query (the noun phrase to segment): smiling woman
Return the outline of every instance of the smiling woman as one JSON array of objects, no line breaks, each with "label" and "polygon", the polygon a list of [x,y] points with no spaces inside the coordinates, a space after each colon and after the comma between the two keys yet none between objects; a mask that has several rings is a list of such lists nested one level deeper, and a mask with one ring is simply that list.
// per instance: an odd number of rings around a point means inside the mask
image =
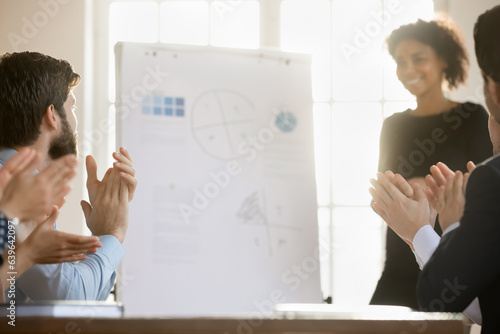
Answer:
[{"label": "smiling woman", "polygon": [[[469,102],[461,103],[447,99],[443,92],[443,83],[447,83],[450,90],[465,82],[468,65],[467,55],[458,31],[450,22],[426,21],[419,20],[415,23],[402,26],[393,32],[388,39],[389,52],[397,64],[397,77],[408,91],[416,97],[417,107],[388,117],[383,124],[380,140],[379,171],[383,172],[390,170],[403,176],[411,183],[419,183],[425,188],[424,176],[429,173],[429,168],[438,162],[444,162],[454,170],[467,171],[466,167],[468,160],[478,163],[492,155],[492,146],[486,130],[488,115],[482,106]],[[386,259],[384,269],[370,304],[402,305],[418,309],[416,298],[416,285],[419,269],[411,250],[392,230],[388,228],[386,242]],[[435,224],[436,232],[441,233],[440,224]]]}]

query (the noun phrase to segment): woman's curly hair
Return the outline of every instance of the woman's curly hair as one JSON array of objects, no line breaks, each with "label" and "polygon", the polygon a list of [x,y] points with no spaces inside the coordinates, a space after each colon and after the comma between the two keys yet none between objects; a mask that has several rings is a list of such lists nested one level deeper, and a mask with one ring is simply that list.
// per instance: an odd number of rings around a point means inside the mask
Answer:
[{"label": "woman's curly hair", "polygon": [[447,66],[444,71],[446,81],[450,89],[456,88],[466,81],[469,64],[468,57],[460,31],[451,21],[439,20],[428,21],[418,20],[417,22],[404,25],[393,31],[387,39],[387,43],[389,52],[394,59],[395,55],[395,50],[399,43],[404,40],[415,40],[431,47],[436,53],[440,57],[446,62]]}]

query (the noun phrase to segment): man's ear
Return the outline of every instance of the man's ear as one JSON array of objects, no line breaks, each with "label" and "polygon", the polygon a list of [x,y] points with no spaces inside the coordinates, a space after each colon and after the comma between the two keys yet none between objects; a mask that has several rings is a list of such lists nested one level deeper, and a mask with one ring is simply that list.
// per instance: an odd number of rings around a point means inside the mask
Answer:
[{"label": "man's ear", "polygon": [[489,93],[492,99],[496,106],[500,108],[500,84],[495,82],[492,78],[489,77],[487,78],[488,82],[488,87]]},{"label": "man's ear", "polygon": [[46,123],[49,128],[53,129],[57,129],[58,126],[57,123],[56,111],[53,104],[51,104],[46,110],[44,116],[45,123]]}]

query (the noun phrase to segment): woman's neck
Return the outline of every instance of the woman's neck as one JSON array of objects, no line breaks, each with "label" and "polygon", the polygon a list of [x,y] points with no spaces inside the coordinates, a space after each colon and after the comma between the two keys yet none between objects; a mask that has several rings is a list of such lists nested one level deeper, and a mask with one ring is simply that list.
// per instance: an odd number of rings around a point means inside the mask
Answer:
[{"label": "woman's neck", "polygon": [[444,95],[441,89],[435,90],[421,96],[417,96],[417,109],[413,110],[413,114],[419,116],[427,116],[439,114],[444,112],[451,107],[453,102],[448,100]]}]

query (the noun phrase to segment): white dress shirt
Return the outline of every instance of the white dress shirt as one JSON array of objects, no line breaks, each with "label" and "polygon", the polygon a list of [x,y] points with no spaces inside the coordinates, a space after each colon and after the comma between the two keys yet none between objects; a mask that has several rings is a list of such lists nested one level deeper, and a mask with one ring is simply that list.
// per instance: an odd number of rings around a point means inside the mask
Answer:
[{"label": "white dress shirt", "polygon": [[[417,263],[421,269],[425,266],[438,246],[441,239],[431,225],[426,225],[417,232],[412,242]],[[482,325],[482,319],[479,302],[476,297],[467,308],[462,312],[468,317],[477,324]],[[457,222],[448,227],[443,233],[443,236],[459,227],[461,223]]]}]

